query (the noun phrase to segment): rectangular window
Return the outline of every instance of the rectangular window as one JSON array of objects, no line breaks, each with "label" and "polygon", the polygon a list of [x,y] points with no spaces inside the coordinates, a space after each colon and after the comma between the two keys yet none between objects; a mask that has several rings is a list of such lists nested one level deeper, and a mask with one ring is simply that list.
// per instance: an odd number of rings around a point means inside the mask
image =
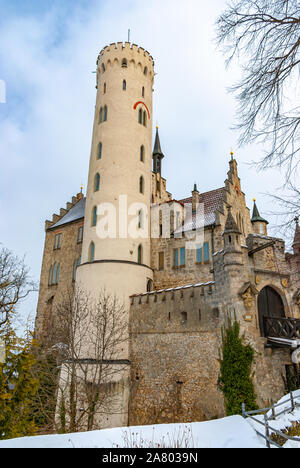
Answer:
[{"label": "rectangular window", "polygon": [[174,252],[174,266],[175,268],[179,266],[179,258],[178,249],[175,249]]},{"label": "rectangular window", "polygon": [[202,247],[198,246],[196,250],[196,263],[202,263],[203,259],[202,251]]},{"label": "rectangular window", "polygon": [[185,248],[183,247],[184,248],[180,248],[180,266],[185,266]]},{"label": "rectangular window", "polygon": [[174,249],[174,267],[176,268],[185,266],[185,247],[178,249]]},{"label": "rectangular window", "polygon": [[83,226],[81,226],[80,228],[79,226],[78,232],[78,236],[77,243],[82,243],[83,239]]},{"label": "rectangular window", "polygon": [[210,260],[209,243],[207,242],[208,243],[204,243],[204,248],[203,246],[204,254],[204,262],[209,262]]},{"label": "rectangular window", "polygon": [[164,252],[160,252],[159,255],[159,271],[165,270],[164,269]]},{"label": "rectangular window", "polygon": [[61,248],[62,236],[62,234],[57,234],[55,235],[54,250],[57,250]]}]

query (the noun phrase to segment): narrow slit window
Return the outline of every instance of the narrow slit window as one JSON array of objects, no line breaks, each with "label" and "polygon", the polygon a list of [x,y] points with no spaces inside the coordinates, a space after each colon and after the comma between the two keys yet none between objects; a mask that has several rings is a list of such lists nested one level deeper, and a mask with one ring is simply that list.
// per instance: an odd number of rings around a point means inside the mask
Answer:
[{"label": "narrow slit window", "polygon": [[123,80],[123,91],[126,91],[127,87],[126,80]]},{"label": "narrow slit window", "polygon": [[100,190],[100,175],[98,172],[95,177],[94,186],[94,191],[96,192]]},{"label": "narrow slit window", "polygon": [[95,260],[95,246],[94,242],[91,242],[89,249],[89,262],[94,262]]},{"label": "narrow slit window", "polygon": [[139,190],[141,194],[144,194],[144,180],[143,176],[140,177],[139,186]]},{"label": "narrow slit window", "polygon": [[138,250],[138,264],[142,264],[143,262],[143,250],[142,245],[139,245]]},{"label": "narrow slit window", "polygon": [[102,147],[102,142],[100,142],[98,146],[98,152],[97,156],[99,160],[100,159],[102,158],[102,151],[103,145]]},{"label": "narrow slit window", "polygon": [[91,222],[92,227],[96,226],[97,222],[97,207],[94,207],[92,211],[92,224]]},{"label": "narrow slit window", "polygon": [[143,162],[144,162],[144,158],[145,150],[143,144],[140,149],[140,161]]}]

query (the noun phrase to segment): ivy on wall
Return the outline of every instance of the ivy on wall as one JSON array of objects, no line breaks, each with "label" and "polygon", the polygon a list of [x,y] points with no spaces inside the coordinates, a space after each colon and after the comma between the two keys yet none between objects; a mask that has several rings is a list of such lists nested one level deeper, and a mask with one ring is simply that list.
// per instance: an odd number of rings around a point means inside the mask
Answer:
[{"label": "ivy on wall", "polygon": [[251,374],[252,365],[254,357],[254,351],[250,344],[244,344],[244,337],[240,337],[240,325],[236,319],[233,320],[228,316],[227,324],[222,331],[222,358],[220,362],[220,371],[219,386],[224,395],[226,412],[227,416],[242,414],[242,403],[245,403],[246,411],[257,409],[255,392]]}]

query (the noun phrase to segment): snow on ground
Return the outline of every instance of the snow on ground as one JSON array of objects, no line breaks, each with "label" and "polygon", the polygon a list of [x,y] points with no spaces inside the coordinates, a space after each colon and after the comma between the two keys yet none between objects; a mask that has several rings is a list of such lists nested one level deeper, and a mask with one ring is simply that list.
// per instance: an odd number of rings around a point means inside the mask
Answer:
[{"label": "snow on ground", "polygon": [[[265,428],[249,419],[245,419],[240,416],[232,416],[226,418],[205,422],[186,424],[176,424],[132,427],[128,428],[118,428],[82,433],[58,435],[28,437],[0,442],[0,448],[132,448],[233,448],[267,448],[264,439],[258,436],[255,429],[263,433]],[[295,421],[300,421],[300,406],[298,406],[293,412],[278,416],[275,421],[270,422],[271,427],[281,430],[289,426]],[[290,406],[289,396],[285,396],[278,403],[287,402],[275,411],[279,412]],[[300,448],[300,443],[290,441],[285,444],[285,448]],[[300,405],[300,390],[294,393],[295,401]],[[263,420],[263,415],[258,415],[256,419]]]},{"label": "snow on ground", "polygon": [[[176,424],[110,429],[85,433],[29,437],[5,441],[0,442],[0,448],[111,448],[115,447],[124,448],[135,446],[142,448],[172,447],[193,448],[249,448],[264,447],[264,444],[260,441],[255,432],[247,422],[247,421],[240,416],[231,416],[223,419],[199,423],[183,424]],[[177,441],[182,441],[179,446]]]}]

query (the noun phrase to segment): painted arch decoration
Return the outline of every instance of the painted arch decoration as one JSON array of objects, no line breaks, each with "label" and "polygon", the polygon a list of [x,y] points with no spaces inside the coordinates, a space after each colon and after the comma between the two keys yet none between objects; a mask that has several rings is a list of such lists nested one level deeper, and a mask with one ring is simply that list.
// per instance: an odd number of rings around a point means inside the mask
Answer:
[{"label": "painted arch decoration", "polygon": [[136,102],[134,106],[134,110],[136,110],[139,105],[143,105],[146,109],[148,114],[149,121],[150,119],[150,112],[148,108],[144,102],[140,101],[139,101],[137,102]]}]

